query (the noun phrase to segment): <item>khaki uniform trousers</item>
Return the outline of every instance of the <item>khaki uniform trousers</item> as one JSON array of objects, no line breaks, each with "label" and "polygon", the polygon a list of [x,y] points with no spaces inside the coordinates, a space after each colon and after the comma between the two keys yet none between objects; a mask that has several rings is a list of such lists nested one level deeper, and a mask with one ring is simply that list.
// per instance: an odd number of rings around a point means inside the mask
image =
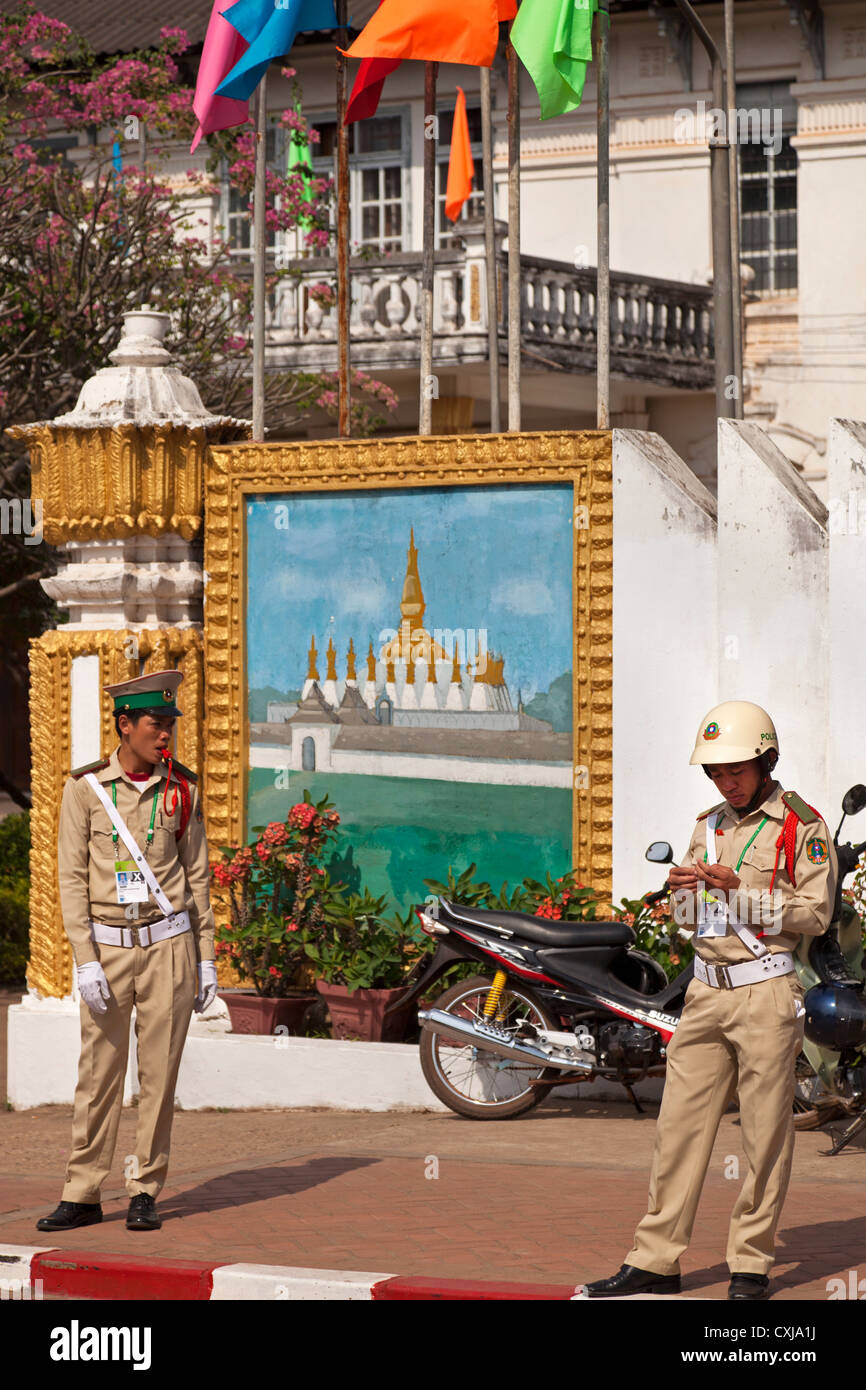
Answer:
[{"label": "khaki uniform trousers", "polygon": [[695,978],[688,987],[682,1016],[667,1051],[666,1079],[657,1127],[647,1213],[636,1230],[633,1248],[625,1258],[627,1264],[664,1275],[679,1273],[679,1258],[689,1244],[702,1188],[721,1118],[737,1091],[739,1097],[741,1137],[748,1170],[732,1211],[726,1256],[731,1273],[768,1274],[774,1262],[774,1238],[790,1176],[794,1147],[793,1104],[795,1063],[803,1042],[805,1015],[796,1015],[804,993],[793,973],[730,989],[715,989]]},{"label": "khaki uniform trousers", "polygon": [[156,1197],[164,1184],[167,1172],[176,1080],[194,1002],[197,980],[196,949],[192,930],[145,946],[96,945],[111,993],[106,1013],[96,1015],[81,1001],[81,1048],[74,1104],[72,1143],[62,1200],[98,1203],[102,1186],[111,1170],[121,1110],[128,1055],[131,1012],[135,1004],[140,1089],[134,1155],[124,1157],[124,1173],[128,1195],[146,1193]]}]

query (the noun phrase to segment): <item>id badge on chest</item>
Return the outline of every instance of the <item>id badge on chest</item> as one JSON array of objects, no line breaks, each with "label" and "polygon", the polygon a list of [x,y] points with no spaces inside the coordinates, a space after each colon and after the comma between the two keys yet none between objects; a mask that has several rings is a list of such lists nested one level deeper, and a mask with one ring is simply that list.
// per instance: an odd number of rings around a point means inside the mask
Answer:
[{"label": "id badge on chest", "polygon": [[727,904],[707,890],[699,895],[698,906],[697,937],[723,937],[727,934],[728,922],[728,913]]},{"label": "id badge on chest", "polygon": [[[698,893],[698,916],[696,925],[698,937],[723,937],[727,934],[728,924],[728,908],[722,890],[706,889]],[[717,814],[707,818],[707,850],[705,861],[714,864],[718,862],[715,845],[715,833],[719,818]]]},{"label": "id badge on chest", "polygon": [[148,889],[144,874],[136,866],[135,861],[131,860],[116,860],[114,864],[117,898],[119,904],[146,902],[148,898]]}]

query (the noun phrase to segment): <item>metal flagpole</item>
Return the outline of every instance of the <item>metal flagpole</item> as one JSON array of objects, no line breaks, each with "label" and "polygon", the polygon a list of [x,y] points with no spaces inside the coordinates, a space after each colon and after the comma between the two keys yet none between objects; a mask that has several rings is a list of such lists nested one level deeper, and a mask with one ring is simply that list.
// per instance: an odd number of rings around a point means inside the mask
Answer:
[{"label": "metal flagpole", "polygon": [[[713,269],[713,298],[716,410],[717,417],[735,418],[735,401],[728,389],[730,380],[734,375],[733,315],[729,165],[727,152],[728,132],[725,127],[724,133],[709,136],[710,156]],[[725,99],[724,70],[720,53],[710,34],[688,0],[673,0],[703,44],[711,65],[713,108],[722,111]]]},{"label": "metal flagpole", "polygon": [[740,266],[739,196],[738,181],[738,152],[736,139],[732,137],[732,126],[736,129],[734,113],[736,104],[736,74],[734,6],[733,0],[724,0],[726,85],[729,146],[729,170],[732,282],[732,311],[734,370],[738,392],[735,402],[735,417],[743,420],[744,409],[743,358],[744,347],[742,286]]},{"label": "metal flagpole", "polygon": [[597,71],[597,283],[596,306],[597,341],[597,429],[610,429],[610,273],[609,250],[610,223],[609,208],[609,155],[610,133],[609,84],[609,15],[599,8],[598,14]]},{"label": "metal flagpole", "polygon": [[350,323],[351,307],[349,225],[349,129],[345,121],[348,99],[348,59],[338,50],[348,48],[347,13],[347,0],[337,0],[338,42],[336,76],[337,128],[337,314],[338,336],[339,414],[338,427],[339,437],[349,437],[351,432],[350,358]]},{"label": "metal flagpole", "polygon": [[267,70],[261,80],[258,90],[254,200],[253,331],[253,409],[252,438],[254,442],[264,442],[264,349],[265,327],[265,257],[266,235],[265,221],[266,163],[266,98]]},{"label": "metal flagpole", "polygon": [[419,435],[432,434],[433,366],[433,317],[435,217],[436,213],[435,181],[436,149],[436,87],[438,63],[428,61],[425,65],[423,194],[423,249],[422,253]]},{"label": "metal flagpole", "polygon": [[[143,182],[146,176],[147,142],[146,125],[143,119],[139,118],[139,153],[141,172],[141,178]],[[142,287],[142,295],[141,302],[143,307],[147,304],[149,296],[148,291]]]},{"label": "metal flagpole", "polygon": [[495,195],[493,181],[491,86],[490,68],[480,67],[482,141],[483,193],[487,295],[489,386],[490,394],[490,432],[499,432],[501,427],[500,416],[500,399],[496,252],[494,218],[495,210]]},{"label": "metal flagpole", "polygon": [[520,126],[519,67],[517,55],[509,40],[507,47],[508,81],[508,347],[508,431],[521,430],[521,339],[520,198]]}]

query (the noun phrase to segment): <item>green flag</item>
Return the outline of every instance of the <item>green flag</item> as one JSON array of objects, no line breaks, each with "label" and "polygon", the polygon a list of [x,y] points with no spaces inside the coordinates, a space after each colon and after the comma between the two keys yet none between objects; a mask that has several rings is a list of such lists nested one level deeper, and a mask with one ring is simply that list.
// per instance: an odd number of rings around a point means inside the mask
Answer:
[{"label": "green flag", "polygon": [[[301,174],[303,197],[306,202],[311,201],[312,159],[307,135],[292,129],[290,132],[287,165],[287,175],[297,171]],[[307,227],[310,223],[310,218],[301,215],[298,220],[298,227]]]},{"label": "green flag", "polygon": [[539,96],[542,120],[575,110],[581,102],[587,67],[592,58],[591,32],[594,15],[599,8],[598,0],[523,0],[510,33],[512,45],[531,76]]}]

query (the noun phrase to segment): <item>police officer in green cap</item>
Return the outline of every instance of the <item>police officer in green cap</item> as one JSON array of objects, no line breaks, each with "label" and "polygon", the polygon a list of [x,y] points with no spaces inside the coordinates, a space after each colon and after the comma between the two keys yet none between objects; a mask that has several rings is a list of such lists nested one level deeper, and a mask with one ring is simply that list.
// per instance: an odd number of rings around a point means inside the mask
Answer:
[{"label": "police officer in green cap", "polygon": [[58,838],[59,887],[64,926],[73,951],[80,1000],[81,1048],[74,1106],[72,1145],[61,1201],[55,1211],[37,1222],[38,1230],[56,1232],[102,1221],[101,1190],[110,1173],[121,1110],[132,1010],[135,1005],[140,1089],[134,1154],[126,1159],[124,1174],[130,1199],[126,1224],[130,1230],[153,1230],[162,1225],[154,1203],[167,1175],[176,1080],[192,1011],[205,1010],[215,997],[214,922],[210,901],[208,852],[196,775],[169,754],[175,720],[181,713],[174,700],[183,674],[167,669],[108,687],[119,743],[111,756],[71,772],[63,791]]}]

